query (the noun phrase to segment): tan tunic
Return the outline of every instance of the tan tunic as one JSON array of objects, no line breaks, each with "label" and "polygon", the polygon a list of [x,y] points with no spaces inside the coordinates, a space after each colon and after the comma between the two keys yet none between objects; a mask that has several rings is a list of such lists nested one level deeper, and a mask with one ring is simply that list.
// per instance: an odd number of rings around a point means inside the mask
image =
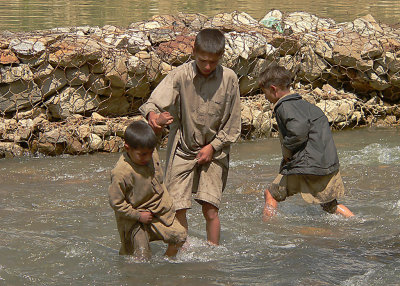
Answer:
[{"label": "tan tunic", "polygon": [[174,122],[170,126],[170,131],[167,149],[166,182],[169,178],[170,165],[177,150],[181,156],[185,156],[189,159],[195,157],[199,150],[207,144],[211,144],[215,150],[214,159],[221,159],[229,155],[230,144],[236,141],[240,135],[241,122],[240,113],[240,96],[237,75],[231,70],[219,65],[214,72],[207,77],[202,76],[198,71],[195,62],[193,61],[182,65],[171,71],[165,79],[159,84],[145,104],[139,109],[146,118],[150,111],[158,113],[168,110],[174,118]]},{"label": "tan tunic", "polygon": [[[111,173],[111,183],[109,187],[109,203],[114,210],[121,241],[121,247],[120,254],[127,254],[127,247],[131,242],[131,233],[133,228],[138,222],[140,216],[139,211],[149,211],[153,213],[154,217],[151,227],[157,228],[157,225],[171,226],[174,223],[175,213],[172,202],[163,182],[163,175],[157,151],[154,151],[152,163],[143,167],[132,162],[126,152],[120,158]],[[164,229],[166,227],[160,226]]]}]

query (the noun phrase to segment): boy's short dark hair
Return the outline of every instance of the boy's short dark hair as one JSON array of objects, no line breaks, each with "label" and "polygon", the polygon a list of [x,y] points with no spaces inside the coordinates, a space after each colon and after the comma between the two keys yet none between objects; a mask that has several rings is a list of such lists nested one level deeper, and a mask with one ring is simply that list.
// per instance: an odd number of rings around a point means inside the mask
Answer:
[{"label": "boy's short dark hair", "polygon": [[154,149],[157,145],[158,141],[156,136],[153,130],[146,122],[139,120],[140,121],[135,121],[130,124],[126,129],[124,133],[124,138],[125,142],[129,147],[134,148],[143,148]]},{"label": "boy's short dark hair", "polygon": [[208,28],[202,30],[197,34],[194,45],[195,50],[198,51],[209,52],[207,53],[222,55],[224,51],[225,47],[225,39],[224,35],[221,31],[217,29]]},{"label": "boy's short dark hair", "polygon": [[284,88],[289,88],[293,81],[293,75],[290,71],[283,67],[278,65],[279,64],[270,64],[265,70],[261,72],[259,76],[258,83],[260,88],[267,88],[272,85],[279,86],[277,87]]}]

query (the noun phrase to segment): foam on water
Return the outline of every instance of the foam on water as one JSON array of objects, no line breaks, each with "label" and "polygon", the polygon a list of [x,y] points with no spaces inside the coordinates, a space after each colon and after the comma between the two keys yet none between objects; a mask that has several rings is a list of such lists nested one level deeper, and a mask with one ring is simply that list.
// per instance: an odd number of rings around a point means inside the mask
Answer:
[{"label": "foam on water", "polygon": [[391,164],[400,163],[400,146],[395,146],[391,147],[385,144],[374,143],[368,145],[362,149],[358,150],[345,151],[340,153],[341,160],[341,164],[344,165],[359,164],[363,165],[380,164]]}]

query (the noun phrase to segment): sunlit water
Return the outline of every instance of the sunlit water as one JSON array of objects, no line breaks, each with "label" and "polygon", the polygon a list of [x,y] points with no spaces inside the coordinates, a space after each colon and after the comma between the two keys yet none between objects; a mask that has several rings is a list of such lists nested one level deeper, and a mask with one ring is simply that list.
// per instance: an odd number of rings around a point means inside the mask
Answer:
[{"label": "sunlit water", "polygon": [[268,222],[262,222],[263,190],[275,177],[280,160],[279,142],[275,139],[238,143],[233,147],[229,179],[220,213],[222,223],[221,246],[209,247],[205,241],[205,226],[198,204],[189,213],[189,246],[174,260],[164,259],[165,244],[158,242],[152,243],[153,258],[148,262],[138,262],[131,257],[118,255],[119,239],[112,209],[108,206],[107,193],[110,171],[120,154],[99,154],[83,156],[20,158],[0,160],[0,285],[233,285],[400,285],[400,129],[359,129],[338,132],[334,135],[341,162],[341,171],[348,193],[340,202],[346,205],[356,214],[356,218],[348,219],[324,213],[317,205],[308,205],[297,195],[280,204],[278,215]]},{"label": "sunlit water", "polygon": [[14,0],[10,1],[0,0],[0,30],[23,31],[69,26],[80,26],[85,25],[96,26],[113,25],[126,27],[133,22],[146,20],[155,15],[175,14],[179,12],[192,13],[201,13],[210,17],[222,12],[231,12],[235,10],[246,12],[259,21],[270,9],[278,9],[284,12],[305,11],[326,18],[331,18],[338,22],[346,22],[371,13],[377,20],[390,24],[398,24],[400,20],[400,0],[338,0],[334,1],[326,0],[243,0],[122,0],[29,0]]}]

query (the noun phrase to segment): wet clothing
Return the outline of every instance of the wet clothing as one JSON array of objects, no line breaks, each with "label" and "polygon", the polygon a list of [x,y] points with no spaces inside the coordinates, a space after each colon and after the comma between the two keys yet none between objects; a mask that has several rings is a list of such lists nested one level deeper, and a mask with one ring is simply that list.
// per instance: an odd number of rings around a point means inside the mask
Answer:
[{"label": "wet clothing", "polygon": [[283,157],[281,162],[279,174],[270,187],[270,192],[274,199],[278,201],[283,201],[287,197],[297,193],[301,193],[304,200],[310,203],[319,203],[330,212],[335,211],[337,203],[335,199],[344,194],[344,188],[342,179],[339,170],[339,161],[335,144],[331,132],[328,120],[320,108],[306,101],[298,94],[289,94],[279,99],[274,106],[274,112],[276,116]]},{"label": "wet clothing", "polygon": [[301,174],[314,175],[328,175],[339,169],[339,161],[335,144],[331,132],[328,120],[320,108],[302,99],[300,95],[296,94],[293,94],[282,97],[275,105],[274,110],[280,135],[284,158],[282,160],[279,173],[285,175]]},{"label": "wet clothing", "polygon": [[312,175],[283,175],[279,174],[275,179],[269,188],[269,190],[273,198],[279,202],[283,201],[288,197],[298,193],[300,193],[305,201],[309,203],[322,204],[329,203],[344,195],[345,190],[341,176],[339,171],[336,171],[331,174],[322,176]]},{"label": "wet clothing", "polygon": [[[199,185],[195,180],[195,176],[181,176],[182,173],[189,174],[195,170],[193,161],[202,147],[211,144],[215,151],[213,159],[219,166],[223,165],[227,172],[229,163],[228,156],[230,149],[230,144],[236,141],[240,135],[241,122],[240,113],[240,96],[237,76],[232,70],[218,65],[215,71],[206,78],[198,71],[195,60],[175,68],[167,76],[156,88],[146,103],[140,107],[140,111],[147,118],[148,113],[152,111],[156,113],[167,111],[173,116],[174,120],[170,127],[167,149],[166,172],[165,180],[168,189],[174,198],[179,197],[174,192],[182,193],[182,190],[176,190],[181,187],[185,188],[190,185]],[[190,202],[181,203],[173,201],[177,209],[189,208]],[[203,166],[199,178],[201,183],[202,174],[211,170]],[[212,199],[202,198],[202,200],[217,205]],[[178,164],[174,161],[177,155],[181,159]],[[221,178],[218,184],[224,186],[225,182]],[[190,181],[180,185],[182,178]],[[175,168],[179,167],[178,172],[171,173]],[[186,191],[191,193],[191,188]]]},{"label": "wet clothing", "polygon": [[222,194],[226,184],[228,172],[228,157],[225,157],[219,160],[214,160],[208,163],[201,165],[197,164],[197,159],[186,159],[176,155],[173,162],[171,172],[171,180],[169,186],[173,192],[170,193],[173,198],[175,207],[178,209],[186,209],[191,207],[191,197],[193,193],[195,200],[200,203],[204,201],[209,203],[219,208],[221,202]]},{"label": "wet clothing", "polygon": [[133,230],[142,224],[139,221],[140,211],[150,211],[153,215],[153,222],[148,226],[160,235],[154,239],[161,239],[167,242],[180,242],[185,241],[186,235],[186,231],[180,224],[174,223],[175,219],[175,210],[173,206],[172,200],[167,191],[163,182],[163,175],[157,151],[155,149],[152,160],[149,164],[144,166],[138,165],[132,162],[127,153],[123,153],[111,173],[111,183],[108,190],[109,198],[109,203],[114,210],[121,241],[121,245],[120,254],[132,254],[133,248],[132,234]]}]

